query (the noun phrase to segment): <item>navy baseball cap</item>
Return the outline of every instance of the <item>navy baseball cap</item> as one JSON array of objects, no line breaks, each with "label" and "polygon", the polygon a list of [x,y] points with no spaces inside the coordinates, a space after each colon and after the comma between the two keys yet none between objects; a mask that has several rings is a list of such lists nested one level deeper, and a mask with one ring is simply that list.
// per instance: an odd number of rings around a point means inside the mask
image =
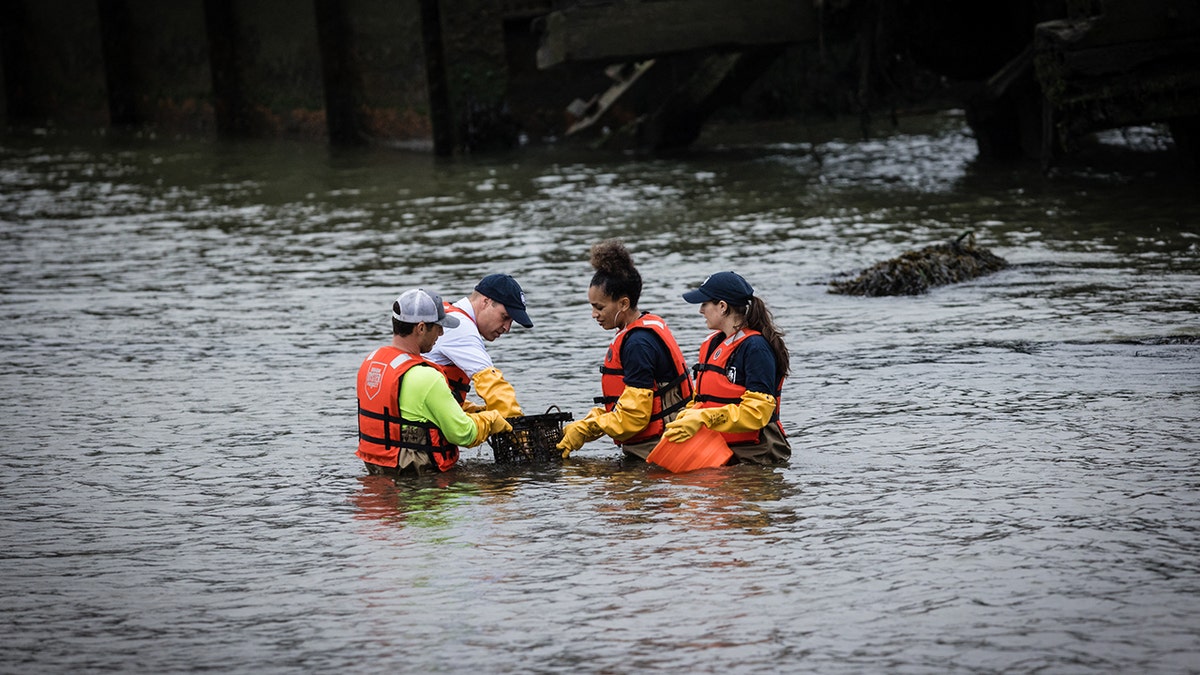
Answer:
[{"label": "navy baseball cap", "polygon": [[731,304],[740,305],[746,303],[753,295],[753,288],[744,278],[732,271],[725,271],[712,274],[706,279],[698,289],[683,294],[683,299],[689,303],[701,303],[705,301],[724,301]]},{"label": "navy baseball cap", "polygon": [[531,328],[533,324],[526,311],[525,295],[517,281],[510,275],[498,273],[486,276],[477,285],[474,290],[491,299],[502,304],[514,321],[527,328]]}]

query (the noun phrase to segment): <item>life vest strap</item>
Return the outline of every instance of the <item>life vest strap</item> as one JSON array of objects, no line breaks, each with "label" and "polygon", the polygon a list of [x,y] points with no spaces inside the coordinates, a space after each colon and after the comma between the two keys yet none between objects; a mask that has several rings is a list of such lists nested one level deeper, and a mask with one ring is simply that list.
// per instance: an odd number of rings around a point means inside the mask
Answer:
[{"label": "life vest strap", "polygon": [[685,371],[669,382],[663,383],[658,383],[658,389],[655,393],[656,396],[661,396],[663,392],[669,391],[680,385],[688,379],[688,376],[686,370]]},{"label": "life vest strap", "polygon": [[662,410],[657,414],[651,416],[650,420],[651,422],[663,419],[685,407],[689,401],[687,399],[681,398],[680,400]]},{"label": "life vest strap", "polygon": [[367,418],[382,421],[386,423],[398,423],[402,422],[402,418],[393,416],[386,412],[386,407],[384,413],[378,413],[365,409],[360,405],[358,408],[358,414]]},{"label": "life vest strap", "polygon": [[400,439],[393,439],[387,435],[392,425],[411,426],[422,428],[431,431],[438,429],[432,423],[413,420],[406,420],[399,416],[393,416],[388,412],[386,406],[383,414],[364,409],[359,405],[358,410],[359,415],[371,419],[382,421],[384,425],[385,438],[381,438],[368,435],[360,430],[358,435],[361,440],[387,448],[407,448],[431,452],[438,451],[438,446],[432,444],[407,442]]},{"label": "life vest strap", "polygon": [[[656,383],[656,389],[653,393],[654,398],[662,398],[665,392],[669,391],[677,387],[687,380],[687,374],[686,371],[667,383]],[[616,403],[619,397],[603,396],[598,396],[593,399],[594,403],[604,405]],[[666,411],[651,418],[652,421],[682,407],[687,402],[685,401],[681,404],[672,406]]]},{"label": "life vest strap", "polygon": [[[688,379],[687,370],[669,382],[659,384],[654,396],[661,399],[666,392],[674,390],[682,385]],[[658,413],[651,416],[650,421],[653,422],[667,417],[686,406],[689,399],[685,396],[681,396],[680,399],[673,404],[664,408]]]},{"label": "life vest strap", "polygon": [[401,440],[394,440],[387,438],[379,438],[368,435],[360,431],[359,436],[360,440],[387,448],[406,448],[431,452],[438,451],[442,451],[436,445],[421,443],[414,443]]},{"label": "life vest strap", "polygon": [[706,363],[698,363],[692,366],[693,373],[698,377],[703,372],[715,372],[723,374],[727,372],[726,368],[712,364]]},{"label": "life vest strap", "polygon": [[728,397],[720,397],[711,395],[697,394],[695,398],[697,403],[712,402],[723,404],[736,404],[741,402],[741,397],[734,398]]}]

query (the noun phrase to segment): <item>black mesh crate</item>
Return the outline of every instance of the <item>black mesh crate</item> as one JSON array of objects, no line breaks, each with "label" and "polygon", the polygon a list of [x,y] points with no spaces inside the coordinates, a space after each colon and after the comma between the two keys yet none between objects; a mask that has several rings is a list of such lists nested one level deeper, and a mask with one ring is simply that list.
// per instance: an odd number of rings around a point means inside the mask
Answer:
[{"label": "black mesh crate", "polygon": [[499,433],[491,435],[488,440],[493,450],[495,462],[499,464],[516,464],[547,463],[553,461],[561,461],[561,452],[554,447],[562,439],[564,423],[572,420],[572,414],[562,412],[555,406],[551,406],[545,414],[506,418],[513,427],[512,431]]}]

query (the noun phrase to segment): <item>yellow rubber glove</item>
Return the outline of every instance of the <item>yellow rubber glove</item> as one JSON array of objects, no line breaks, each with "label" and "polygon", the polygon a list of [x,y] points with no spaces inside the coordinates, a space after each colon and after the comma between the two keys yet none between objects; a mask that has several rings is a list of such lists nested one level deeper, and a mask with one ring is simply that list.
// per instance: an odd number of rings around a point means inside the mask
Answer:
[{"label": "yellow rubber glove", "polygon": [[488,410],[499,411],[503,417],[516,417],[524,415],[517,401],[514,388],[504,379],[503,375],[499,369],[492,367],[480,371],[472,377],[476,392],[483,400]]},{"label": "yellow rubber glove", "polygon": [[702,409],[687,407],[679,412],[675,419],[667,424],[664,430],[663,437],[672,442],[680,443],[689,439],[697,433],[701,426],[705,426],[705,419],[701,412],[705,410],[717,410],[715,409]]},{"label": "yellow rubber glove", "polygon": [[512,430],[512,426],[499,411],[491,410],[486,410],[476,413],[468,413],[468,417],[476,424],[477,435],[469,447],[474,447],[484,442],[489,436],[493,434]]},{"label": "yellow rubber glove", "polygon": [[480,405],[468,400],[464,400],[461,407],[465,413],[477,413],[486,410],[486,406]]},{"label": "yellow rubber glove", "polygon": [[563,459],[567,459],[570,453],[580,448],[586,443],[597,439],[604,434],[596,424],[595,420],[598,415],[604,412],[602,408],[593,408],[583,419],[569,424],[564,427],[564,435],[555,448],[561,450]]},{"label": "yellow rubber glove", "polygon": [[[727,433],[739,433],[759,430],[768,425],[775,411],[777,402],[775,397],[764,393],[748,391],[742,395],[740,403],[732,406],[731,410],[727,411],[727,417],[723,420],[718,416],[711,417],[707,425],[715,431]],[[722,406],[719,410],[730,406]]]},{"label": "yellow rubber glove", "polygon": [[685,408],[675,420],[668,424],[663,436],[673,442],[682,442],[688,440],[699,431],[700,426],[706,426],[715,431],[729,433],[756,431],[766,426],[770,421],[776,406],[775,397],[763,393],[747,391],[743,394],[739,403],[710,408]]},{"label": "yellow rubber glove", "polygon": [[645,429],[652,415],[653,399],[653,390],[640,388],[626,387],[617,401],[612,411],[599,415],[595,421],[602,432],[618,441],[622,441]]}]

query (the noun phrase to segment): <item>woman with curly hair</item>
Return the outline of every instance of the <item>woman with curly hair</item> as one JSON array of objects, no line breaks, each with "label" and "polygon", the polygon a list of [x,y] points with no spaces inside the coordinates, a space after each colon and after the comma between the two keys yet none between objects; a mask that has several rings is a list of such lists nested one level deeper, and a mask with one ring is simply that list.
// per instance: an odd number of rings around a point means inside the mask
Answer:
[{"label": "woman with curly hair", "polygon": [[594,400],[603,407],[593,408],[585,418],[567,425],[558,447],[566,458],[571,452],[604,435],[611,437],[627,457],[644,460],[660,439],[666,425],[691,398],[692,388],[685,360],[675,338],[661,317],[639,310],[638,303],[642,289],[642,280],[628,251],[619,240],[606,240],[591,247],[590,260],[595,272],[588,289],[588,299],[592,309],[592,317],[604,330],[616,330],[600,369],[602,395]]}]

